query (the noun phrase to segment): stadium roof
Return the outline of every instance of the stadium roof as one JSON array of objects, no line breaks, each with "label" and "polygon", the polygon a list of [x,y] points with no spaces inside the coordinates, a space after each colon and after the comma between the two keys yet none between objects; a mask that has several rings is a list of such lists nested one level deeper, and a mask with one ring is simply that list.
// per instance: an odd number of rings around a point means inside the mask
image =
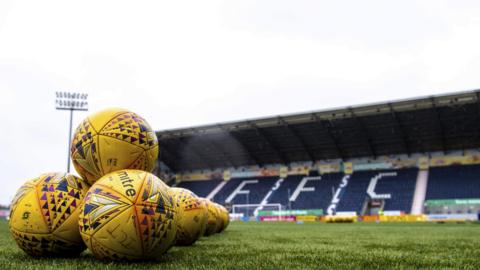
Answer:
[{"label": "stadium roof", "polygon": [[480,90],[381,103],[278,116],[160,131],[157,132],[160,145],[159,159],[174,171],[210,169],[225,167],[236,167],[248,165],[285,164],[298,161],[313,161],[339,158],[343,160],[358,157],[374,157],[382,155],[419,153],[438,151],[460,150],[480,147]]}]

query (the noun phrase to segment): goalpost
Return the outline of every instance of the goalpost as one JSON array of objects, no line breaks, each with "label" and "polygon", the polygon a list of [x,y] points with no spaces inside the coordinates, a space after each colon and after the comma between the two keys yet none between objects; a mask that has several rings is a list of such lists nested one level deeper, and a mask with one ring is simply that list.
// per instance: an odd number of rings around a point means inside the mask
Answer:
[{"label": "goalpost", "polygon": [[[235,219],[240,219],[246,216],[249,217],[257,217],[260,210],[266,210],[264,209],[270,210],[277,211],[278,220],[280,221],[281,219],[282,213],[282,205],[278,203],[275,203],[271,204],[236,204],[232,205],[232,218]],[[241,210],[246,210],[244,211]]]}]

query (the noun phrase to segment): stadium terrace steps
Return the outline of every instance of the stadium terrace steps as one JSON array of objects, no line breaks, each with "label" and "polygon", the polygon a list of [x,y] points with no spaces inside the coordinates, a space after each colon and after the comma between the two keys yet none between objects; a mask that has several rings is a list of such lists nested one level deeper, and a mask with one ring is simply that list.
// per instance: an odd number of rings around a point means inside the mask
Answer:
[{"label": "stadium terrace steps", "polygon": [[413,201],[412,205],[411,214],[416,215],[422,214],[422,212],[426,196],[428,182],[429,172],[428,170],[422,170],[418,173],[414,194]]},{"label": "stadium terrace steps", "polygon": [[474,198],[480,198],[480,165],[464,165],[462,166],[436,167],[431,167],[429,171],[429,177],[427,189],[426,199],[451,199]]}]

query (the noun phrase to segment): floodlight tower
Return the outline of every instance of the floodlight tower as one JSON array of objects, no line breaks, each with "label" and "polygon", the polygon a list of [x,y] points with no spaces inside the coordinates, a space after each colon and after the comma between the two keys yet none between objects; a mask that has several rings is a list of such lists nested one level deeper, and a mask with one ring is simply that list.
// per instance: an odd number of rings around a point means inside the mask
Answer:
[{"label": "floodlight tower", "polygon": [[56,92],[55,105],[57,110],[70,110],[69,135],[67,157],[68,157],[67,170],[68,174],[70,171],[70,154],[71,140],[73,113],[75,111],[88,111],[88,94],[84,93],[70,92]]}]

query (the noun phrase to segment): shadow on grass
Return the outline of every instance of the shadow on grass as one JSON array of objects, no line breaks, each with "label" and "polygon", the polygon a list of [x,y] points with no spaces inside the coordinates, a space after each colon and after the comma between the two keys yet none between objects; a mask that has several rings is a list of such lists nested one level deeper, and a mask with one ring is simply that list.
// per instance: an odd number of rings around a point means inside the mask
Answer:
[{"label": "shadow on grass", "polygon": [[159,256],[155,259],[137,260],[120,260],[118,261],[97,259],[91,252],[87,250],[78,255],[68,256],[41,256],[35,257],[27,254],[20,250],[16,250],[7,254],[9,255],[4,258],[11,264],[16,264],[20,265],[26,262],[38,265],[43,265],[54,264],[58,266],[64,265],[67,266],[85,266],[84,270],[91,266],[99,263],[103,265],[116,266],[123,268],[125,267],[133,269],[137,269],[137,267],[169,265],[174,264],[185,259],[188,255],[185,249],[189,249],[193,252],[198,252],[202,247],[199,246],[194,248],[190,247],[184,248],[185,247],[172,249],[168,252]]}]

